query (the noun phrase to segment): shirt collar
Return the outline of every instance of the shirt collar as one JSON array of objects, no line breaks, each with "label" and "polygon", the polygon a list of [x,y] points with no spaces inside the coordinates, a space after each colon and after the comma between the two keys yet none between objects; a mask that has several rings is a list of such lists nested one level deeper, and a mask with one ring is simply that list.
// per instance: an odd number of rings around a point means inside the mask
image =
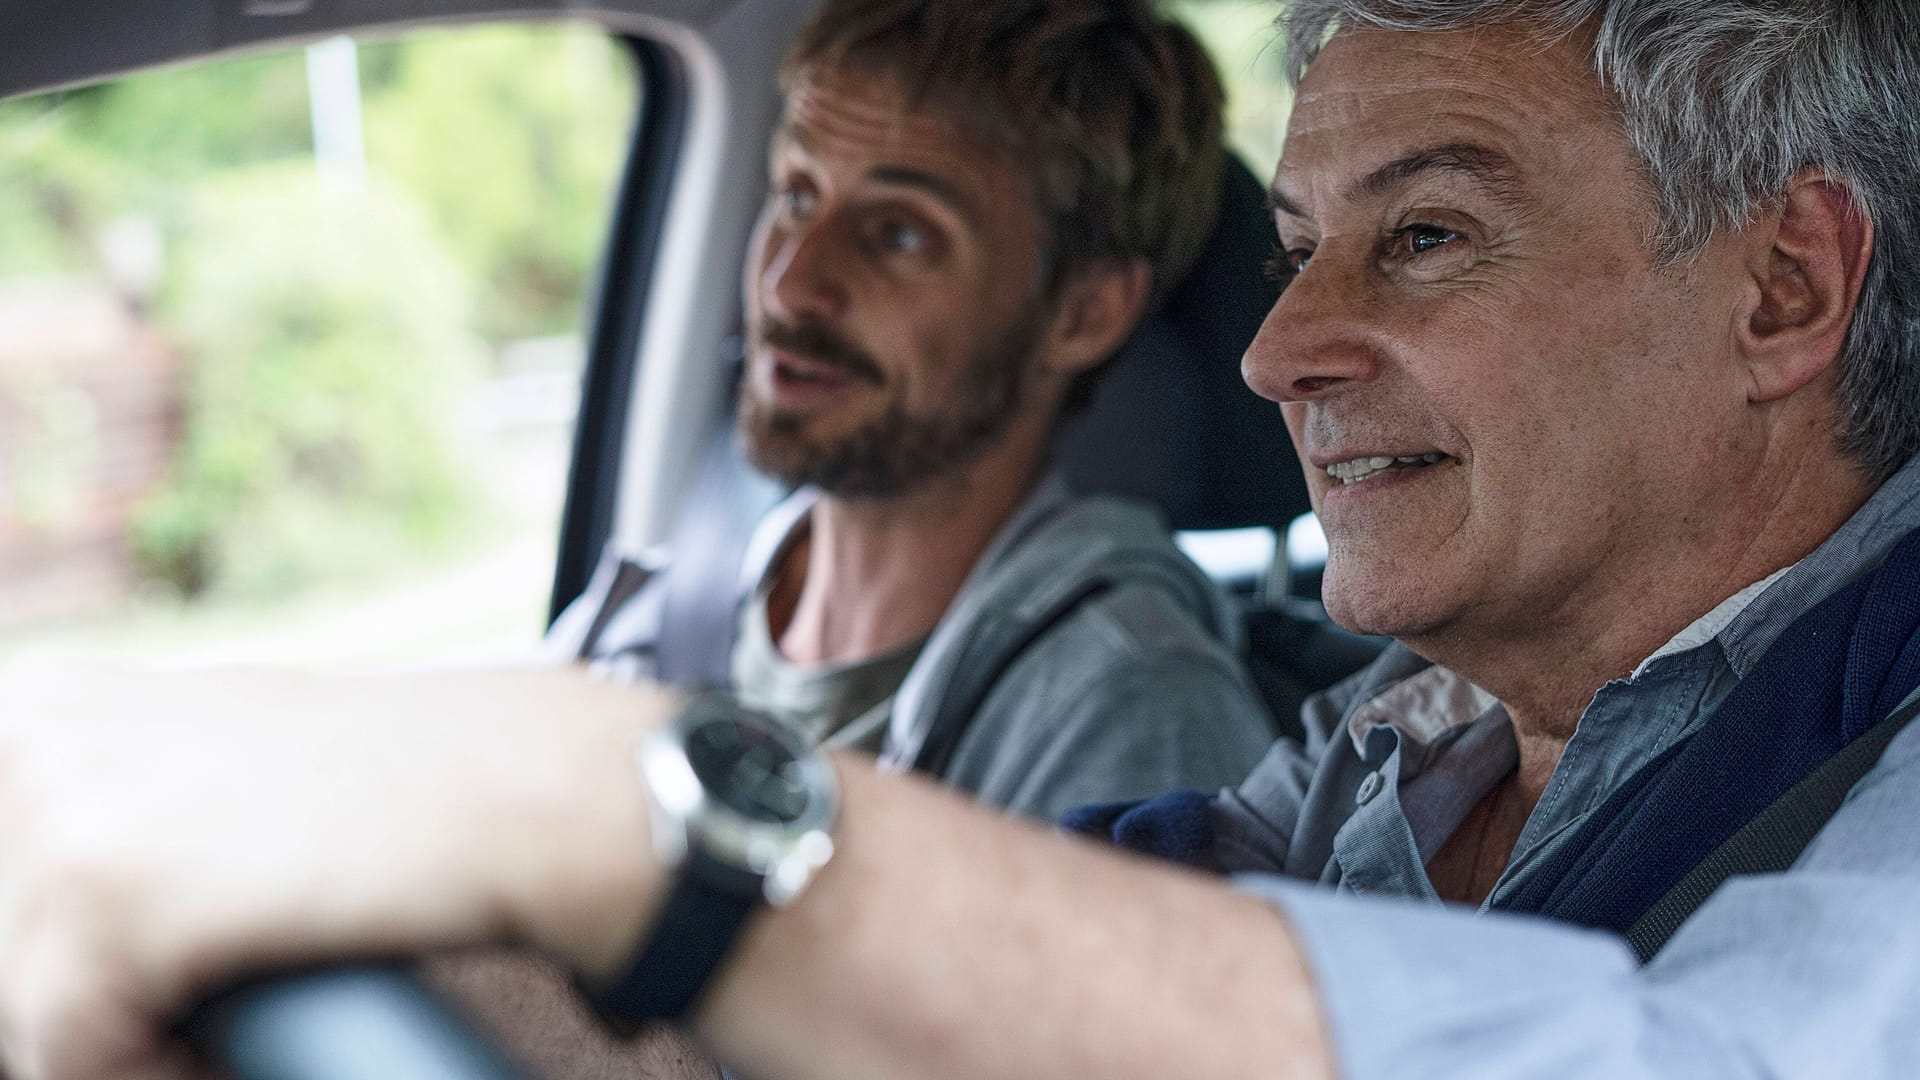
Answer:
[{"label": "shirt collar", "polygon": [[1655,662],[1665,657],[1685,652],[1714,640],[1735,621],[1740,614],[1794,567],[1790,566],[1779,570],[1735,593],[1681,631],[1637,666],[1631,677],[1638,678]]},{"label": "shirt collar", "polygon": [[1347,732],[1357,753],[1366,758],[1366,737],[1377,728],[1390,727],[1411,738],[1430,745],[1449,732],[1468,725],[1499,704],[1495,697],[1450,669],[1433,664],[1353,707],[1346,720]]},{"label": "shirt collar", "polygon": [[821,496],[817,488],[807,486],[796,490],[778,504],[760,520],[749,539],[742,565],[742,578],[738,592],[741,597],[752,597],[766,585],[769,573],[776,567],[782,556],[802,534],[812,508]]},{"label": "shirt collar", "polygon": [[1920,458],[1915,458],[1890,477],[1847,522],[1728,621],[1717,637],[1734,672],[1743,678],[1782,632],[1803,614],[1879,565],[1901,539],[1920,527]]}]

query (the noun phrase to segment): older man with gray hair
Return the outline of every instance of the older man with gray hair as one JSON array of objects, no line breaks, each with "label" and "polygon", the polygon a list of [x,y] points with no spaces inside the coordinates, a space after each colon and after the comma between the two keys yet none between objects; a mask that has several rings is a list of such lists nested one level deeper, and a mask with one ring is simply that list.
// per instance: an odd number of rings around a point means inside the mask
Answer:
[{"label": "older man with gray hair", "polygon": [[[1122,841],[1216,876],[1001,822],[925,785],[805,751],[766,725],[699,701],[650,741],[638,782],[623,749],[675,706],[569,676],[455,676],[389,685],[154,685],[125,700],[181,718],[131,726],[68,687],[30,707],[65,723],[12,727],[0,791],[0,1044],[12,1080],[112,1076],[165,1056],[152,1023],[207,986],[261,963],[513,939],[565,959],[617,1020],[675,1019],[744,1073],[768,1077],[1903,1076],[1920,1060],[1920,729],[1906,727],[1920,682],[1920,202],[1920,15],[1909,5],[1812,0],[1294,1],[1285,20],[1300,86],[1272,200],[1286,290],[1245,363],[1250,383],[1284,406],[1331,541],[1327,605],[1344,625],[1400,639],[1380,663],[1309,707],[1307,745],[1280,744],[1247,784],[1209,800],[1180,796],[1089,817]],[[749,866],[701,830],[718,802],[777,856]],[[720,912],[713,864],[754,882]],[[208,745],[249,756],[244,782],[209,763]],[[452,696],[459,722],[424,718],[412,705]],[[261,702],[304,722],[254,723]]]}]

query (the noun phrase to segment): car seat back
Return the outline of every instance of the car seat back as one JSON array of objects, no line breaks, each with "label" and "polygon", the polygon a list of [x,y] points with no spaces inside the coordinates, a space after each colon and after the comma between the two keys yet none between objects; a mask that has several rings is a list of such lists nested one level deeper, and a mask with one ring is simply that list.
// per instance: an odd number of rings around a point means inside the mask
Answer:
[{"label": "car seat back", "polygon": [[[1160,505],[1175,531],[1265,528],[1277,537],[1272,546],[1284,572],[1287,546],[1277,541],[1295,520],[1312,512],[1304,477],[1277,406],[1253,393],[1241,377],[1241,358],[1279,297],[1280,286],[1263,269],[1274,236],[1263,184],[1235,158],[1224,173],[1219,221],[1199,261],[1160,310],[1149,316],[1103,374],[1090,403],[1063,426],[1057,460],[1075,490],[1138,497]],[[1317,602],[1317,576],[1310,567],[1300,574],[1277,573],[1244,593],[1248,667],[1283,733],[1299,736],[1298,705],[1306,695],[1330,685],[1370,662],[1385,645],[1384,639],[1352,635],[1331,623]],[[1294,596],[1264,586],[1267,580],[1307,582],[1312,595]]]}]

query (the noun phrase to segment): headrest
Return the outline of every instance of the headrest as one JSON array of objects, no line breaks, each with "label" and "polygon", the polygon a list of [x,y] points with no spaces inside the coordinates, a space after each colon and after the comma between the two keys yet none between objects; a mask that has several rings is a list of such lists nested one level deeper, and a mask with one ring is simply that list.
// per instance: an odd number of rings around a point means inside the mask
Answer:
[{"label": "headrest", "polygon": [[1276,405],[1256,396],[1240,378],[1241,357],[1277,298],[1279,288],[1262,269],[1274,237],[1263,185],[1239,159],[1231,158],[1225,171],[1218,224],[1195,267],[1157,313],[1147,317],[1100,378],[1091,403],[1063,423],[1055,459],[1076,491],[1137,496],[1161,505],[1176,531],[1264,526],[1279,529],[1310,508],[1303,476]]}]

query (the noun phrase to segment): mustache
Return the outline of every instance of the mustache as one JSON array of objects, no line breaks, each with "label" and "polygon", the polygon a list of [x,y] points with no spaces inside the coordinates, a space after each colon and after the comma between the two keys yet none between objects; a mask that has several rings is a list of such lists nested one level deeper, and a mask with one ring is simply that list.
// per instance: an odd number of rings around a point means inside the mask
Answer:
[{"label": "mustache", "polygon": [[878,385],[885,384],[884,372],[869,354],[817,323],[791,324],[767,317],[762,322],[758,336],[761,345],[836,369],[846,375]]}]

